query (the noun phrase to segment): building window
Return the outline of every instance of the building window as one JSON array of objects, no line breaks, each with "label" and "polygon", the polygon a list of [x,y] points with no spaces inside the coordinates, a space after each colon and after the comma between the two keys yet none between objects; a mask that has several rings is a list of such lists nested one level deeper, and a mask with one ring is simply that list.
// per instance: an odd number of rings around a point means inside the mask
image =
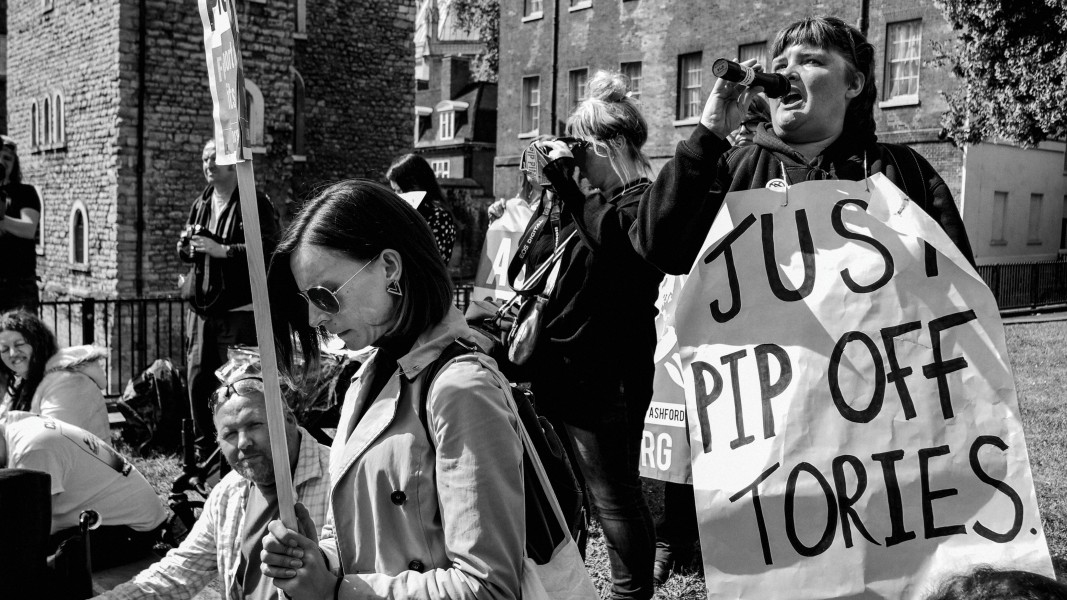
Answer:
[{"label": "building window", "polygon": [[992,228],[991,245],[1003,245],[1007,243],[1005,235],[1008,203],[1008,192],[995,192],[994,196],[992,220]]},{"label": "building window", "polygon": [[43,102],[42,123],[42,144],[46,146],[52,144],[52,119],[50,98],[46,97]]},{"label": "building window", "polygon": [[539,113],[540,101],[539,76],[523,77],[522,86],[522,104],[520,128],[522,135],[537,135],[539,131]]},{"label": "building window", "polygon": [[290,69],[293,81],[293,129],[292,152],[295,160],[299,160],[305,157],[305,137],[306,133],[305,112],[306,108],[305,89],[304,81],[301,75],[296,69],[291,67]]},{"label": "building window", "polygon": [[8,60],[7,59],[8,55],[7,48],[7,35],[0,34],[0,77],[6,78],[7,74],[7,70],[6,69]]},{"label": "building window", "polygon": [[701,111],[702,61],[702,52],[698,52],[678,56],[678,87],[677,94],[678,98],[677,117],[680,120],[695,118],[699,117]]},{"label": "building window", "polygon": [[630,94],[633,99],[639,100],[641,93],[642,69],[642,64],[640,61],[621,63],[621,72],[630,80]]},{"label": "building window", "polygon": [[439,113],[439,121],[438,140],[450,140],[454,138],[455,128],[455,111],[450,110]]},{"label": "building window", "polygon": [[306,20],[307,15],[306,0],[295,0],[295,32],[298,39],[306,38],[307,27]]},{"label": "building window", "polygon": [[524,18],[537,18],[543,16],[543,0],[524,0],[524,10],[523,14]]},{"label": "building window", "polygon": [[592,0],[570,0],[570,10],[572,11],[592,7]]},{"label": "building window", "polygon": [[414,139],[416,144],[419,143],[424,133],[432,128],[432,120],[433,108],[422,106],[415,106],[415,124]]},{"label": "building window", "polygon": [[1042,218],[1043,194],[1031,194],[1028,230],[1028,244],[1033,245],[1039,245],[1042,243],[1041,234]]},{"label": "building window", "polygon": [[53,98],[53,144],[63,144],[65,141],[65,125],[64,102],[62,96],[57,92]]},{"label": "building window", "polygon": [[431,167],[436,177],[440,179],[450,178],[450,161],[446,159],[447,160],[437,160],[431,161]]},{"label": "building window", "polygon": [[738,51],[739,63],[751,59],[756,59],[758,64],[767,67],[767,57],[766,42],[758,42],[756,43],[746,44],[738,46]]},{"label": "building window", "polygon": [[578,105],[587,96],[588,90],[588,69],[582,68],[569,71],[568,87],[568,91],[572,109]]},{"label": "building window", "polygon": [[264,152],[264,97],[257,85],[253,81],[244,78],[246,107],[245,112],[248,123],[248,145],[255,151]]},{"label": "building window", "polygon": [[88,268],[89,244],[89,226],[88,217],[85,205],[79,200],[74,203],[70,217],[69,252],[69,261],[74,268],[83,269]]},{"label": "building window", "polygon": [[32,186],[37,194],[40,204],[39,218],[37,228],[34,236],[36,255],[44,255],[45,247],[43,241],[45,238],[45,198],[43,193],[36,186]]},{"label": "building window", "polygon": [[42,13],[46,13],[52,11],[54,8],[54,0],[40,0],[40,7]]},{"label": "building window", "polygon": [[1063,201],[1063,211],[1061,219],[1061,231],[1060,250],[1067,250],[1067,195],[1065,195]]},{"label": "building window", "polygon": [[36,100],[31,101],[30,143],[31,148],[35,148],[40,144],[39,133],[39,119],[38,121],[39,109]]},{"label": "building window", "polygon": [[921,29],[922,20],[914,20],[888,24],[887,27],[885,83],[885,99],[912,99],[917,100],[920,68]]}]

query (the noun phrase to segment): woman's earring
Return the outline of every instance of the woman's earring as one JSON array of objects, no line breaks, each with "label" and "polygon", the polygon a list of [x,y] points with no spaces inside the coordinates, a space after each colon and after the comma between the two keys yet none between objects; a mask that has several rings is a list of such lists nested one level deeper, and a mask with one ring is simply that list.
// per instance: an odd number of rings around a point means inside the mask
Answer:
[{"label": "woman's earring", "polygon": [[392,280],[387,287],[387,292],[398,297],[402,297],[403,293],[399,285],[399,280]]}]

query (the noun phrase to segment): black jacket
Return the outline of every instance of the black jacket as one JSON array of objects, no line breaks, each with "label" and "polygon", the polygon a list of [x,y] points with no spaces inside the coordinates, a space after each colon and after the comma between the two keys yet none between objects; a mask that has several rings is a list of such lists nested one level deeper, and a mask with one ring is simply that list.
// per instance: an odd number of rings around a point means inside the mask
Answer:
[{"label": "black jacket", "polygon": [[[537,378],[534,388],[540,402],[550,403],[549,414],[562,410],[561,419],[582,426],[594,426],[606,412],[621,403],[642,412],[650,400],[655,343],[655,303],[662,274],[636,254],[627,234],[637,214],[641,186],[627,193],[621,189],[583,193],[572,178],[574,159],[566,158],[550,162],[544,169],[562,203],[560,241],[573,231],[578,232],[563,257],[559,276],[544,313],[545,325],[535,358]],[[553,250],[555,236],[551,226],[545,226],[526,259],[527,273],[547,259]]]},{"label": "black jacket", "polygon": [[[973,253],[957,207],[947,186],[931,165],[917,152],[906,146],[857,141],[846,135],[841,136],[811,163],[775,135],[769,124],[765,124],[757,131],[753,145],[731,149],[729,143],[698,124],[689,139],[679,143],[674,158],[665,165],[654,184],[642,198],[637,219],[629,235],[639,253],[664,272],[675,274],[688,273],[728,192],[763,188],[769,180],[782,178],[783,165],[789,183],[826,179],[861,180],[869,174],[882,173],[941,225],[966,258],[974,265]],[[864,173],[864,157],[868,167]]]},{"label": "black jacket", "polygon": [[[206,278],[208,283],[206,291],[197,297],[198,307],[203,314],[220,314],[252,302],[250,279],[247,262],[244,227],[239,199],[239,189],[235,188],[227,205],[217,220],[216,240],[220,243],[231,247],[231,255],[225,258],[214,258],[202,253],[191,253],[185,245],[178,252],[182,261],[193,265],[190,275],[194,277],[197,286]],[[264,194],[256,192],[265,263],[276,246],[279,227],[276,214],[270,199]],[[209,185],[193,203],[186,225],[198,224],[208,228],[214,188]]]}]

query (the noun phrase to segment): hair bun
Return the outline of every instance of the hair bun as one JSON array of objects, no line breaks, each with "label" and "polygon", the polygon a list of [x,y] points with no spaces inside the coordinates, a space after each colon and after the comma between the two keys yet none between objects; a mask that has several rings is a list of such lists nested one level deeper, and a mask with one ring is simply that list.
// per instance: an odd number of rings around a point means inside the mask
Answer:
[{"label": "hair bun", "polygon": [[620,73],[601,70],[597,72],[588,84],[588,93],[589,97],[606,102],[619,102],[624,100],[630,90],[630,83],[628,78],[624,75]]}]

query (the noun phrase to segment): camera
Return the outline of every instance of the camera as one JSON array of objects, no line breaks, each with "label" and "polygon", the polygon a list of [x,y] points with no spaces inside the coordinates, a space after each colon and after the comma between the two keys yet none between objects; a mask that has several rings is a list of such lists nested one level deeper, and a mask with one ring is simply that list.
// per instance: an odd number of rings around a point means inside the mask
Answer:
[{"label": "camera", "polygon": [[180,238],[180,242],[183,246],[188,244],[193,236],[200,236],[208,238],[220,244],[223,239],[213,233],[207,228],[200,224],[190,224],[185,227],[182,232]]},{"label": "camera", "polygon": [[[552,185],[544,173],[544,166],[552,161],[549,156],[550,148],[543,145],[538,141],[529,145],[524,151],[521,158],[519,168],[530,181],[548,190],[552,190]],[[564,142],[573,154],[587,147],[589,143],[582,139],[567,137],[561,137],[556,141]]]}]

